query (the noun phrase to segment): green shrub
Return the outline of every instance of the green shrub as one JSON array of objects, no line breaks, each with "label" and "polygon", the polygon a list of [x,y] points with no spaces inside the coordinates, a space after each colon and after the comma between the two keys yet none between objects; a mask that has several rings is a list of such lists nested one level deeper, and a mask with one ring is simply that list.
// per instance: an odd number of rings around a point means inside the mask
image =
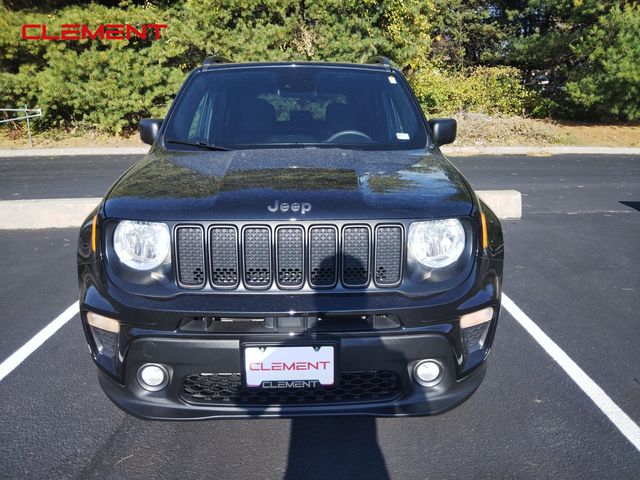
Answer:
[{"label": "green shrub", "polygon": [[[78,126],[116,133],[135,127],[139,118],[147,116],[163,116],[171,99],[189,70],[200,64],[206,55],[223,54],[240,61],[255,60],[313,60],[362,61],[376,53],[389,55],[403,66],[418,66],[426,63],[430,48],[428,14],[429,2],[414,0],[359,0],[295,3],[283,0],[237,0],[187,1],[167,7],[155,6],[161,1],[136,5],[123,1],[120,8],[94,4],[66,7],[52,13],[15,10],[0,6],[0,105],[7,107],[26,105],[43,108],[43,118],[35,123],[36,128]],[[111,23],[167,23],[161,41],[109,41],[89,40],[73,42],[20,41],[20,27],[24,23],[46,24],[50,32],[58,31],[62,23],[77,23],[92,26]]]},{"label": "green shrub", "polygon": [[508,67],[478,67],[451,73],[437,68],[423,69],[411,75],[409,79],[419,101],[428,115],[449,115],[459,112],[470,111],[489,114],[511,114],[522,115],[530,112],[535,95],[523,86],[520,79],[520,72],[516,69]]},{"label": "green shrub", "polygon": [[[42,107],[44,116],[33,124],[37,128],[79,128],[115,133],[134,129],[140,117],[164,115],[170,102],[188,72],[210,54],[223,54],[238,61],[303,60],[361,62],[375,54],[385,55],[406,72],[421,104],[429,115],[446,115],[467,111],[495,115],[565,116],[605,115],[623,119],[640,120],[639,46],[640,7],[600,7],[601,2],[528,0],[505,10],[500,2],[426,0],[327,0],[322,2],[274,0],[138,0],[102,1],[112,7],[83,0],[68,3],[61,0],[13,0],[0,3],[0,107]],[[91,27],[112,23],[168,23],[161,40],[102,41],[94,40],[67,42],[20,40],[20,28],[26,23],[47,24],[50,31],[58,31],[63,23],[87,24]],[[539,8],[564,18],[580,20],[568,38],[564,29],[571,21],[551,23],[538,33],[535,27],[523,37],[522,22],[539,21],[529,14]],[[547,64],[557,66],[547,91],[538,93],[524,85],[546,71]],[[558,65],[570,73],[569,83],[558,72]],[[497,66],[502,62],[521,67]],[[565,40],[583,35],[575,42]]]},{"label": "green shrub", "polygon": [[141,40],[103,42],[87,40],[74,42],[30,41],[15,41],[20,35],[20,26],[24,23],[46,23],[49,31],[59,31],[61,23],[85,23],[91,26],[103,23],[160,23],[163,19],[160,12],[150,7],[132,7],[127,10],[92,5],[88,8],[70,7],[56,15],[0,11],[4,24],[0,30],[0,47],[4,53],[0,59],[0,104],[7,106],[26,105],[43,108],[43,118],[34,123],[39,128],[64,126],[69,127],[80,126],[117,133],[136,125],[138,119],[144,116],[160,116],[164,114],[168,102],[185,76],[179,69],[168,67],[161,43]]}]

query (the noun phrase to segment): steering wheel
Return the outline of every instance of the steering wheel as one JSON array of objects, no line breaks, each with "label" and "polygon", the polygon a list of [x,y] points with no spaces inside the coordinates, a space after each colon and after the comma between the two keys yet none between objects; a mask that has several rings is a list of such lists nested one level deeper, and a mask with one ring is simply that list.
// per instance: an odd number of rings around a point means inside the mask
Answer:
[{"label": "steering wheel", "polygon": [[368,141],[372,141],[372,139],[366,134],[360,131],[354,130],[345,130],[337,132],[329,137],[326,141],[328,143],[333,142],[337,139],[343,136],[349,135],[353,135],[362,137],[368,140]]}]

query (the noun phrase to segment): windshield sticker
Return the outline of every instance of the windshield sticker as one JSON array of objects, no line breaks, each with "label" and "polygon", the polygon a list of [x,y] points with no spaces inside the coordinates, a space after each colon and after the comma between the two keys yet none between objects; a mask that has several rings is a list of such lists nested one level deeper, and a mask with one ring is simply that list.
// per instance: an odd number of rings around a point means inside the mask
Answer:
[{"label": "windshield sticker", "polygon": [[389,83],[393,84],[397,84],[397,81],[395,77],[393,76],[388,76]]},{"label": "windshield sticker", "polygon": [[398,140],[409,140],[410,138],[409,134],[407,133],[398,132],[397,134],[396,132],[396,136]]}]

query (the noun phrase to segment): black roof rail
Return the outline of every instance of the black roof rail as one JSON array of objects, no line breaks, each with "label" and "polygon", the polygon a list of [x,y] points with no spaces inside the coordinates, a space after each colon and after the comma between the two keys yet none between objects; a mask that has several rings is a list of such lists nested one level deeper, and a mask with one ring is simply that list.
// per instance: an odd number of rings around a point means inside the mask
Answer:
[{"label": "black roof rail", "polygon": [[205,58],[203,62],[203,67],[206,67],[218,64],[229,63],[235,63],[231,60],[223,56],[219,55],[213,55]]},{"label": "black roof rail", "polygon": [[389,58],[388,58],[384,56],[372,56],[367,62],[367,63],[372,64],[378,64],[382,66],[384,68],[385,72],[390,72],[391,70],[391,66]]}]

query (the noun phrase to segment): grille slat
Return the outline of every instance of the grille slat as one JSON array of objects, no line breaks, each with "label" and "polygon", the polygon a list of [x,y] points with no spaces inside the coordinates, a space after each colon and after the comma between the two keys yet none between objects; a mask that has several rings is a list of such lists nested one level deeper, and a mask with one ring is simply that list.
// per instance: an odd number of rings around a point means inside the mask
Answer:
[{"label": "grille slat", "polygon": [[277,276],[278,285],[284,288],[294,288],[301,287],[304,282],[304,230],[300,227],[279,227],[277,230],[276,242]]},{"label": "grille slat", "polygon": [[244,271],[244,279],[245,283],[248,287],[259,288],[267,288],[271,283],[271,236],[269,227],[245,227],[243,235]]},{"label": "grille slat", "polygon": [[398,284],[401,280],[403,235],[401,226],[379,226],[376,230],[375,253],[375,283],[379,286],[393,286]]},{"label": "grille slat", "polygon": [[185,287],[202,287],[205,283],[205,269],[203,229],[198,226],[181,226],[176,229],[177,251],[177,266],[178,280],[181,285]]},{"label": "grille slat", "polygon": [[309,238],[309,281],[312,286],[319,287],[333,287],[337,282],[337,229],[332,226],[315,226],[310,229]]},{"label": "grille slat", "polygon": [[329,224],[314,224],[306,226],[296,224],[266,225],[212,225],[206,228],[207,237],[205,242],[205,227],[198,225],[178,225],[175,229],[176,280],[182,288],[203,288],[207,283],[207,276],[212,289],[237,289],[242,282],[247,289],[268,289],[274,284],[280,289],[299,289],[305,287],[315,289],[335,288],[339,283],[348,288],[367,288],[370,284],[382,288],[394,287],[401,284],[404,254],[404,226],[397,224],[382,224],[377,225],[359,224],[348,224],[341,227]]},{"label": "grille slat", "polygon": [[366,286],[369,281],[369,272],[370,236],[368,226],[350,226],[343,229],[342,258],[343,258],[342,273],[342,277],[344,285],[350,287],[357,287]]},{"label": "grille slat", "polygon": [[210,244],[209,248],[210,252],[211,283],[214,287],[221,288],[232,288],[237,286],[239,282],[238,249],[238,245],[237,230],[231,226],[217,226],[211,228],[209,236]]}]

